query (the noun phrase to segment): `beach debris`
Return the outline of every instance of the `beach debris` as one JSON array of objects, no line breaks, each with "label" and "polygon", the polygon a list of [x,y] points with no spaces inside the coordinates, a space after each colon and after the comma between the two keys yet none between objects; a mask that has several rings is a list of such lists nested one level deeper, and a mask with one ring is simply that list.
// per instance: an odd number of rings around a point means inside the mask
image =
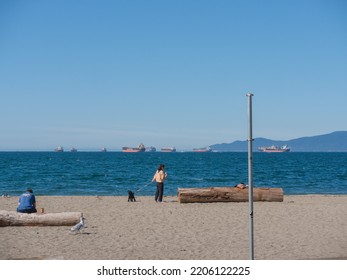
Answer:
[{"label": "beach debris", "polygon": [[11,226],[72,226],[76,224],[80,219],[82,212],[73,212],[51,213],[32,213],[30,214],[13,211],[0,210],[0,227]]},{"label": "beach debris", "polygon": [[[178,203],[200,203],[223,202],[248,202],[249,197],[248,194],[248,188],[243,189],[235,187],[211,187],[207,188],[178,188]],[[277,188],[259,187],[253,189],[253,201],[283,202],[283,188]]]},{"label": "beach debris", "polygon": [[85,217],[84,219],[83,215],[81,215],[80,220],[80,222],[78,223],[70,229],[70,232],[73,233],[77,233],[82,229],[85,227],[85,221],[84,223]]}]

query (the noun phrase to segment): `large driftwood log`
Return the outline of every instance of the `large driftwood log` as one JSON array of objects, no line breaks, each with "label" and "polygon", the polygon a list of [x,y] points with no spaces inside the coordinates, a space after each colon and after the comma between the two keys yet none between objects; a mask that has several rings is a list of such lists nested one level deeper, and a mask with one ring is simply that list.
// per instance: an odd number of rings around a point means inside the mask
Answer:
[{"label": "large driftwood log", "polygon": [[43,214],[31,213],[33,214],[19,213],[14,211],[10,211],[0,210],[0,227],[11,226],[70,226],[74,225],[79,222],[82,213],[78,212],[74,212],[52,213]]},{"label": "large driftwood log", "polygon": [[[220,202],[248,202],[248,188],[242,189],[237,188],[233,187],[212,187],[208,188],[178,188],[178,201],[181,203],[197,203]],[[279,202],[283,201],[283,188],[253,188],[253,201],[260,201]]]}]

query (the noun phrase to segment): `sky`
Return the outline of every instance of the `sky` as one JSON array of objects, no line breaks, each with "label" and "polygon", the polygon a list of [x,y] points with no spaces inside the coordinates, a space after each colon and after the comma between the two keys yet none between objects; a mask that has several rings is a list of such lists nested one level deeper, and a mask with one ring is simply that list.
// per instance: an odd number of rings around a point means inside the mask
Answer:
[{"label": "sky", "polygon": [[0,0],[0,151],[51,150],[60,145],[67,149],[74,147],[80,150],[100,150],[103,146],[110,150],[119,150],[124,146],[136,146],[141,143],[158,148],[175,146],[178,151],[248,139],[248,104],[247,93],[252,93],[253,123],[253,137],[263,137],[276,140],[288,140],[306,136],[314,136],[347,129],[347,2],[342,0],[253,1],[249,0],[88,0],[50,0]]}]

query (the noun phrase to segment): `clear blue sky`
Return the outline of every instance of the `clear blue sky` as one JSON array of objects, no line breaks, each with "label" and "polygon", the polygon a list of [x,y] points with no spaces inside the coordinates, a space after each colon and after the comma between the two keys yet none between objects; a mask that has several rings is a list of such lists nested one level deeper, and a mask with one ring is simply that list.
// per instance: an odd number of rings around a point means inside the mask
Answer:
[{"label": "clear blue sky", "polygon": [[140,142],[157,147],[174,146],[179,150],[247,139],[247,92],[253,92],[253,136],[284,140],[327,133],[338,130],[347,130],[347,2],[342,0],[249,1],[245,0],[174,0],[54,1],[36,0],[30,1],[0,0],[0,150],[52,150],[60,144],[66,149],[74,147],[80,150],[107,148],[114,151],[124,146],[137,146]]}]

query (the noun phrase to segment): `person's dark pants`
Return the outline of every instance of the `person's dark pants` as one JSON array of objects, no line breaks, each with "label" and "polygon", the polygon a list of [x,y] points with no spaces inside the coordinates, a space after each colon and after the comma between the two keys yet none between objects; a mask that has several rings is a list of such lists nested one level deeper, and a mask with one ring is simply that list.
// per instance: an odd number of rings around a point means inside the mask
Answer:
[{"label": "person's dark pants", "polygon": [[157,181],[156,185],[157,189],[156,188],[155,198],[156,203],[157,201],[162,202],[164,189],[164,183],[158,183]]},{"label": "person's dark pants", "polygon": [[17,212],[24,213],[35,213],[38,211],[34,208],[26,209],[18,209],[17,207]]}]

